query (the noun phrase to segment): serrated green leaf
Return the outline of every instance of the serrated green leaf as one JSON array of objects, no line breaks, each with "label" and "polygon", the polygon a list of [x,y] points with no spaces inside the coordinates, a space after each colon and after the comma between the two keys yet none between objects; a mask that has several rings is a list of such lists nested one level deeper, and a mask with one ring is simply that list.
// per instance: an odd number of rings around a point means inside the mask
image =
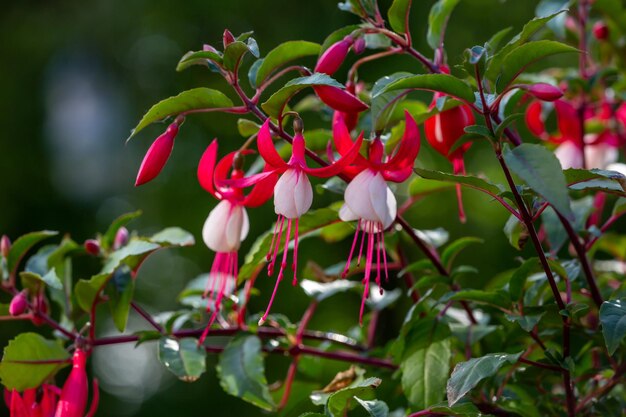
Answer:
[{"label": "serrated green leaf", "polygon": [[511,364],[515,363],[524,352],[520,352],[516,354],[498,353],[489,354],[478,358],[473,358],[465,362],[458,363],[455,367],[449,380],[446,388],[448,399],[448,403],[451,407],[458,401],[481,381],[494,375],[507,362]]},{"label": "serrated green leaf", "polygon": [[453,10],[459,2],[459,0],[438,0],[431,8],[428,21],[429,25],[428,24],[427,40],[430,47],[435,51],[443,41],[443,37],[445,32],[448,20]]},{"label": "serrated green leaf", "polygon": [[324,85],[333,86],[339,88],[343,88],[344,86],[326,74],[320,73],[315,73],[309,76],[301,77],[291,80],[283,87],[276,92],[265,102],[261,106],[271,117],[278,117],[293,95],[294,95],[305,88],[317,85]]},{"label": "serrated green leaf", "polygon": [[442,401],[444,397],[446,382],[450,371],[451,349],[450,338],[436,341],[415,351],[402,362],[400,366],[402,373],[401,381],[404,392],[410,404],[417,409],[424,409]]},{"label": "serrated green leaf", "polygon": [[273,72],[285,64],[289,62],[300,58],[319,54],[321,49],[321,45],[312,42],[304,41],[288,41],[279,45],[268,53],[260,65],[256,73],[255,82],[257,86],[261,85]]},{"label": "serrated green leaf", "polygon": [[240,335],[231,340],[220,356],[217,371],[222,388],[229,394],[240,398],[258,407],[268,411],[273,411],[275,406],[267,385],[261,348],[261,342],[258,337],[250,335]]},{"label": "serrated green leaf", "polygon": [[142,118],[138,124],[132,131],[127,141],[147,126],[154,122],[159,121],[167,117],[177,115],[180,113],[191,110],[211,108],[225,108],[234,106],[232,101],[220,91],[202,87],[184,91],[176,96],[170,97],[159,102],[151,107]]},{"label": "serrated green leaf", "polygon": [[198,344],[198,340],[194,338],[190,338],[176,339],[168,337],[162,337],[159,342],[158,349],[158,357],[160,362],[171,372],[184,382],[193,382],[199,379],[202,374],[206,371],[206,353],[203,347]]},{"label": "serrated green leaf", "polygon": [[[14,389],[18,391],[37,387],[51,377],[60,369],[66,365],[65,361],[70,357],[60,343],[46,339],[35,333],[22,333],[15,338],[5,347],[3,357],[0,363],[0,378],[4,387],[10,390]],[[59,361],[59,363],[36,363],[39,361]]]},{"label": "serrated green leaf", "polygon": [[219,52],[205,51],[190,51],[185,54],[177,64],[176,71],[180,72],[194,65],[202,65],[207,66],[209,60],[220,65],[222,64],[222,56]]},{"label": "serrated green leaf", "polygon": [[400,79],[391,83],[379,92],[379,95],[393,90],[408,89],[418,89],[441,92],[467,102],[473,103],[475,99],[473,90],[468,84],[453,76],[445,74],[423,74],[421,75],[415,75]]},{"label": "serrated green leaf", "polygon": [[603,302],[600,309],[600,321],[602,325],[602,331],[607,349],[610,355],[613,355],[626,335],[626,300],[623,299],[619,300],[611,300]]},{"label": "serrated green leaf", "polygon": [[502,92],[529,66],[546,57],[557,54],[580,52],[575,48],[560,42],[545,40],[527,43],[514,49],[503,58],[501,69],[496,85],[498,92]]},{"label": "serrated green leaf", "polygon": [[399,33],[406,33],[408,28],[408,21],[412,0],[394,0],[388,10],[388,18],[391,28],[395,31]]},{"label": "serrated green leaf", "polygon": [[562,215],[570,220],[574,220],[574,215],[571,208],[568,194],[567,185],[560,163],[554,154],[545,147],[540,145],[525,143],[513,149],[505,148],[503,153],[504,159],[511,170],[523,180],[525,181],[527,185],[555,207]]},{"label": "serrated green leaf", "polygon": [[15,240],[11,246],[7,259],[7,269],[9,273],[14,274],[20,261],[32,247],[41,241],[57,234],[59,232],[43,230],[45,231],[33,232],[24,235]]}]

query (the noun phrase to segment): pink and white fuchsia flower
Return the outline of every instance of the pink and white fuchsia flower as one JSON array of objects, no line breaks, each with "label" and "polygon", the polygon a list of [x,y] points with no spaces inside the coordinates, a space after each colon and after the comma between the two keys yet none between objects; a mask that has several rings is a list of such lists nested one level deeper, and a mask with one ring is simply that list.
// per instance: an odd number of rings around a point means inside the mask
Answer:
[{"label": "pink and white fuchsia flower", "polygon": [[241,156],[253,151],[231,152],[216,164],[218,144],[215,139],[203,154],[198,167],[198,178],[202,187],[220,201],[217,205],[209,214],[204,224],[202,233],[205,244],[216,253],[205,291],[204,296],[209,298],[207,305],[207,311],[212,313],[206,328],[199,342],[203,342],[218,314],[224,297],[230,295],[236,286],[236,278],[238,274],[238,250],[242,241],[246,238],[249,230],[249,222],[246,207],[256,207],[262,204],[271,197],[276,180],[276,174],[267,171],[256,176],[257,182],[247,196],[243,194],[243,188],[226,180],[230,171],[230,181],[245,180],[241,166]]},{"label": "pink and white fuchsia flower", "polygon": [[[291,237],[292,229],[294,233],[294,243],[292,269],[293,273],[293,286],[297,283],[298,222],[300,217],[310,209],[312,203],[313,193],[308,175],[323,178],[331,177],[340,173],[358,156],[359,149],[363,139],[363,134],[346,151],[341,159],[325,167],[317,168],[308,168],[305,157],[305,139],[302,133],[302,122],[301,118],[296,118],[294,124],[295,135],[293,139],[291,157],[287,163],[282,159],[275,149],[270,131],[269,120],[264,123],[257,136],[257,144],[259,152],[270,168],[272,172],[281,175],[274,189],[274,200],[275,212],[278,216],[269,252],[267,256],[268,263],[268,274],[272,275],[274,270],[282,239],[283,231],[287,222],[286,233],[282,260],[280,265],[276,283],[265,313],[259,323],[266,321],[279,285],[284,275],[284,271],[287,266],[287,250]],[[256,175],[256,177],[233,182],[242,185],[250,185],[268,173]]]},{"label": "pink and white fuchsia flower", "polygon": [[[340,218],[344,221],[358,220],[357,227],[348,259],[342,275],[347,276],[359,237],[361,232],[361,240],[357,264],[360,264],[365,241],[367,242],[364,277],[363,282],[365,286],[359,316],[361,324],[366,300],[369,295],[369,284],[374,262],[374,250],[376,254],[376,282],[381,289],[381,259],[386,280],[388,277],[386,251],[384,245],[384,230],[390,227],[396,217],[397,209],[396,199],[385,181],[390,181],[399,183],[404,181],[411,175],[414,163],[420,148],[419,130],[416,123],[409,113],[405,112],[405,131],[402,139],[393,156],[385,157],[384,145],[378,136],[370,143],[368,160],[359,155],[354,162],[345,172],[357,176],[348,184],[344,195],[345,203],[340,211]],[[333,136],[337,148],[341,155],[353,146],[349,132],[340,118],[333,126]]]}]

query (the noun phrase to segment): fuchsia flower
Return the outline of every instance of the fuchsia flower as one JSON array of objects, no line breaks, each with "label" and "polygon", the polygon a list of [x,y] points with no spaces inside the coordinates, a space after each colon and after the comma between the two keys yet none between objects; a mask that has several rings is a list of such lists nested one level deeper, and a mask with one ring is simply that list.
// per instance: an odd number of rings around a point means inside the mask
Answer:
[{"label": "fuchsia flower", "polygon": [[[381,257],[386,280],[388,277],[386,251],[384,245],[384,232],[394,221],[397,211],[396,199],[385,181],[390,181],[399,183],[405,181],[412,173],[414,163],[420,148],[419,130],[416,123],[409,113],[405,112],[406,127],[403,137],[393,156],[384,157],[384,143],[377,137],[370,143],[368,160],[359,154],[354,160],[353,165],[344,170],[348,175],[356,175],[348,185],[344,194],[345,203],[340,211],[340,218],[344,221],[358,220],[357,228],[343,275],[347,276],[360,232],[361,240],[357,264],[360,264],[365,240],[367,243],[364,280],[365,286],[359,316],[361,324],[366,300],[369,295],[369,284],[374,258],[374,251],[376,251],[376,267],[377,271],[376,282],[380,288],[381,282]],[[342,119],[338,117],[333,126],[333,138],[340,154],[345,155],[354,146],[349,133]]]},{"label": "fuchsia flower", "polygon": [[[545,120],[547,116],[541,103],[536,101],[528,106],[525,117],[527,125],[531,133],[543,140],[547,141],[556,145],[555,154],[561,163],[563,169],[572,168],[584,168],[588,169],[597,168],[604,169],[618,159],[618,147],[624,144],[624,138],[607,127],[598,133],[582,134],[581,127],[577,111],[570,102],[563,100],[555,100],[553,108],[555,112],[558,132],[554,135],[547,132],[545,126]],[[598,109],[589,108],[585,116],[585,121],[596,121],[605,127],[612,116],[611,106],[607,103],[602,103]],[[620,107],[615,114],[617,120],[624,124],[620,117]]]},{"label": "fuchsia flower", "polygon": [[85,413],[88,396],[88,380],[86,370],[87,353],[79,348],[74,351],[72,369],[62,389],[52,385],[45,384],[41,386],[41,395],[39,401],[37,401],[38,394],[37,389],[26,389],[21,396],[16,390],[11,391],[5,390],[5,401],[10,410],[10,417],[94,417],[99,401],[99,390],[97,380],[93,379],[93,396],[92,403],[86,415]]},{"label": "fuchsia flower", "polygon": [[173,123],[169,125],[165,132],[156,139],[150,147],[143,160],[139,169],[135,184],[137,186],[147,183],[156,177],[162,170],[170,156],[173,149],[175,137],[178,133],[179,127],[185,119],[179,116]]},{"label": "fuchsia flower", "polygon": [[[333,109],[338,111],[350,113],[358,113],[365,110],[369,107],[354,95],[354,91],[344,90],[340,88],[326,85],[319,85],[313,87],[320,100]],[[349,35],[330,46],[320,57],[315,67],[315,72],[333,75],[339,68],[345,59],[350,49],[355,41],[353,37]]]},{"label": "fuchsia flower", "polygon": [[[203,342],[211,326],[217,317],[224,297],[230,295],[236,286],[236,278],[238,274],[238,250],[242,241],[246,238],[249,228],[249,222],[245,207],[258,207],[271,197],[276,181],[276,176],[271,170],[255,176],[256,184],[247,196],[243,194],[243,187],[237,186],[237,180],[247,181],[241,168],[241,155],[251,153],[252,151],[231,152],[216,164],[218,144],[215,139],[204,152],[198,167],[198,178],[202,187],[220,201],[210,213],[205,222],[202,233],[204,242],[216,255],[211,270],[204,295],[209,297],[207,311],[213,313],[199,342]],[[229,170],[231,181],[227,181]]]},{"label": "fuchsia flower", "polygon": [[[355,143],[351,144],[345,151],[341,159],[328,166],[320,168],[309,168],[306,163],[305,156],[305,139],[302,133],[302,121],[298,117],[294,123],[295,134],[292,145],[292,155],[288,162],[284,162],[274,148],[269,126],[269,120],[264,123],[259,132],[257,142],[259,152],[273,172],[281,175],[274,189],[274,198],[275,212],[278,216],[270,249],[266,259],[269,261],[268,274],[272,276],[279,250],[286,220],[287,224],[283,257],[280,266],[274,290],[265,313],[260,321],[261,323],[266,320],[287,264],[287,247],[291,237],[291,231],[294,230],[294,248],[292,268],[294,274],[293,279],[293,285],[297,283],[298,219],[311,208],[313,194],[308,175],[323,178],[331,177],[340,173],[357,157],[363,138],[362,133]],[[240,184],[248,184],[257,180],[252,178],[248,181],[241,181]]]}]

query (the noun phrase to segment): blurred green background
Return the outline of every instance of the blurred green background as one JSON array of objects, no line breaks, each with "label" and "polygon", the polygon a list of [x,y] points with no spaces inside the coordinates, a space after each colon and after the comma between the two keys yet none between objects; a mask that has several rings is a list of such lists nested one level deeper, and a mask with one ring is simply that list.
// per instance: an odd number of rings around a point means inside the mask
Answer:
[{"label": "blurred green background", "polygon": [[[151,141],[164,130],[165,125],[150,126],[126,146],[124,140],[143,113],[156,101],[192,87],[205,86],[227,90],[218,76],[198,66],[178,74],[175,65],[186,51],[201,49],[203,42],[219,46],[224,27],[236,34],[253,29],[263,55],[282,41],[300,39],[321,42],[330,31],[357,22],[356,17],[339,10],[334,0],[314,1],[275,0],[185,1],[96,0],[86,1],[4,1],[0,22],[2,136],[0,146],[0,231],[14,238],[29,231],[50,229],[68,233],[79,243],[101,231],[119,214],[139,209],[145,214],[130,226],[146,234],[174,224],[192,232],[197,237],[196,247],[158,252],[140,271],[137,298],[151,313],[176,308],[175,296],[189,280],[210,268],[213,254],[202,243],[200,229],[215,201],[199,187],[194,173],[201,154],[212,138],[219,137],[221,155],[242,143],[236,128],[236,116],[219,114],[190,116],[179,134],[171,160],[157,180],[137,189],[132,186],[139,164]],[[99,416],[255,416],[263,413],[222,391],[213,372],[214,359],[209,359],[210,370],[194,385],[176,381],[157,363],[154,347],[147,343],[133,353],[132,346],[99,348],[92,362],[104,388]],[[421,200],[407,215],[416,229],[446,228],[452,239],[468,234],[486,239],[479,257],[468,250],[462,258],[481,270],[472,286],[478,286],[512,264],[515,254],[500,231],[508,215],[495,203],[471,190],[464,193],[469,223],[459,224],[452,190]],[[518,29],[534,15],[536,0],[463,0],[453,14],[446,42],[450,64],[458,63],[464,48],[486,41],[492,34],[508,25]],[[359,297],[351,293],[324,302],[309,327],[345,332],[357,322]],[[307,404],[306,393],[321,387],[346,365],[310,360],[301,379],[311,381],[295,386],[294,397]],[[346,259],[349,241],[331,246],[310,239],[302,243],[300,265],[311,259],[326,267]],[[371,82],[386,74],[398,71],[422,72],[422,67],[407,57],[396,57],[368,65],[362,77]],[[296,322],[307,305],[301,289],[284,284],[274,308]],[[468,171],[498,177],[494,159],[482,144],[476,144],[467,155]],[[417,49],[431,54],[424,41],[430,1],[414,1],[411,22]],[[268,229],[275,217],[270,204],[251,212],[252,228],[240,254],[245,254],[256,236]],[[393,336],[408,306],[403,302],[382,316],[380,342]],[[252,299],[251,312],[264,309],[273,280],[262,273],[257,286],[262,294]],[[273,355],[266,364],[269,383],[283,379],[288,360]],[[448,164],[424,143],[419,160],[422,165],[449,170]],[[3,344],[19,331],[32,330],[31,324],[3,324],[0,331]],[[315,196],[314,207],[323,207],[338,197],[326,194]],[[324,126],[319,118],[304,116],[308,128]],[[133,317],[130,330],[142,329],[144,323]],[[112,332],[113,327],[102,319],[100,333]],[[337,79],[345,77],[346,65]],[[380,2],[384,11],[389,2]],[[0,415],[9,415],[3,406]],[[409,253],[413,260],[420,254]]]}]

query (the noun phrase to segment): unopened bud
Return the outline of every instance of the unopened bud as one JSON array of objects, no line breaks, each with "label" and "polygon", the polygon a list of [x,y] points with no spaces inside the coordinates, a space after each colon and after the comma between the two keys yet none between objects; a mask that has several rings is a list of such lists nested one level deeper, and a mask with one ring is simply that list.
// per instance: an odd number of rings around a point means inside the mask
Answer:
[{"label": "unopened bud", "polygon": [[235,41],[235,39],[232,33],[227,29],[226,28],[223,34],[223,47],[226,48],[227,46]]},{"label": "unopened bud", "polygon": [[218,51],[212,46],[208,44],[204,44],[203,47],[203,51],[205,51],[217,53]]},{"label": "unopened bud", "polygon": [[96,256],[100,255],[100,249],[101,251],[100,245],[98,241],[94,239],[87,239],[84,243],[84,247],[87,253],[91,255]]},{"label": "unopened bud", "polygon": [[294,133],[299,134],[297,133],[302,133],[304,128],[303,121],[299,116],[296,116],[293,121],[293,127]]},{"label": "unopened bud", "polygon": [[609,35],[609,29],[607,25],[603,21],[599,21],[594,24],[594,25],[592,29],[593,34],[595,38],[602,41],[608,39]]},{"label": "unopened bud", "polygon": [[530,94],[540,100],[545,101],[551,102],[557,100],[563,96],[562,90],[557,87],[550,84],[544,83],[538,83],[534,84],[523,87]]},{"label": "unopened bud", "polygon": [[11,246],[11,242],[8,236],[7,235],[3,235],[0,239],[0,253],[3,257],[7,258],[9,254]]},{"label": "unopened bud", "polygon": [[346,37],[330,46],[320,57],[315,67],[315,72],[323,73],[331,75],[337,71],[345,59],[348,53],[350,48],[354,42],[353,38],[347,35]]},{"label": "unopened bud", "polygon": [[179,129],[178,117],[176,121],[169,126],[166,131],[155,140],[147,152],[142,162],[136,179],[135,186],[138,186],[148,182],[155,178],[163,168],[170,156],[174,145],[174,141]]},{"label": "unopened bud", "polygon": [[113,245],[113,250],[117,250],[126,245],[129,239],[129,232],[127,228],[122,226],[123,227],[120,227],[116,233]]},{"label": "unopened bud", "polygon": [[363,53],[366,47],[366,42],[364,37],[358,37],[354,42],[352,49],[355,54],[359,55]]},{"label": "unopened bud", "polygon": [[11,316],[17,316],[21,315],[25,312],[28,305],[27,293],[25,289],[14,296],[11,301],[9,307],[9,312]]}]

